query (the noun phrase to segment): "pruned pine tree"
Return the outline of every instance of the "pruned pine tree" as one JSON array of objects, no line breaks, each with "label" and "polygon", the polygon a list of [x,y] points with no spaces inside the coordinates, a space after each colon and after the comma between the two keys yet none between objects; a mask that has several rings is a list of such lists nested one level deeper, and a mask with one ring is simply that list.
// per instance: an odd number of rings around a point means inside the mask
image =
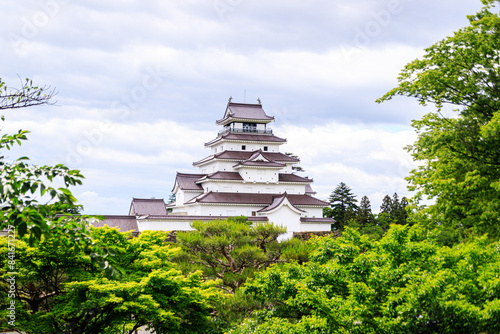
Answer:
[{"label": "pruned pine tree", "polygon": [[285,233],[287,228],[266,222],[252,224],[245,219],[232,219],[208,221],[196,221],[191,224],[195,231],[180,232],[176,235],[178,241],[185,251],[183,257],[179,257],[176,261],[187,262],[186,269],[192,271],[194,267],[201,269],[207,279],[216,279],[220,281],[219,287],[233,294],[249,277],[253,277],[254,273],[265,268],[271,264],[279,261],[281,244],[277,242],[277,237]]}]

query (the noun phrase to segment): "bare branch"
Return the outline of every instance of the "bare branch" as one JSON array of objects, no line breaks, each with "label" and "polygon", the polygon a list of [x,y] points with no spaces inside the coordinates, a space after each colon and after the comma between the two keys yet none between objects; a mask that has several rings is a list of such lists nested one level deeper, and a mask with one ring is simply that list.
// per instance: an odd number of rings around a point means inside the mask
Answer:
[{"label": "bare branch", "polygon": [[20,89],[12,88],[8,88],[0,79],[0,110],[9,109],[15,109],[28,107],[42,105],[55,105],[58,101],[50,101],[58,92],[49,86],[41,86],[43,87],[33,86],[32,80],[25,79]]}]

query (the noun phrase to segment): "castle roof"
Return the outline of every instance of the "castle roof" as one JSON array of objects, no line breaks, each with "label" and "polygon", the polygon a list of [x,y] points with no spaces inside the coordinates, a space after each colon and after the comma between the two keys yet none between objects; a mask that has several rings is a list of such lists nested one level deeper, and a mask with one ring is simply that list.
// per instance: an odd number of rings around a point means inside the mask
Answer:
[{"label": "castle roof", "polygon": [[174,188],[174,191],[176,187],[180,188],[182,190],[194,190],[203,191],[203,187],[195,182],[201,178],[206,176],[206,174],[195,174],[181,173],[177,172]]},{"label": "castle roof", "polygon": [[106,215],[102,216],[99,216],[105,218],[100,220],[92,222],[93,227],[102,227],[106,225],[112,228],[116,227],[122,232],[134,231],[138,231],[138,226],[136,216],[130,215]]},{"label": "castle roof", "polygon": [[232,172],[218,171],[204,176],[196,181],[197,182],[203,181],[206,180],[228,180],[243,181],[243,179],[239,173],[237,172]]},{"label": "castle roof", "polygon": [[273,202],[268,206],[262,209],[258,210],[258,212],[263,213],[269,213],[275,210],[280,208],[283,204],[289,205],[290,208],[298,213],[302,213],[306,211],[300,209],[296,207],[288,200],[288,196],[286,192],[280,196],[276,197],[273,198]]},{"label": "castle roof", "polygon": [[284,143],[288,140],[278,137],[272,134],[265,134],[243,133],[225,132],[209,142],[205,143],[205,146],[210,146],[216,144],[221,140],[232,141],[252,142],[267,143]]},{"label": "castle roof", "polygon": [[132,215],[145,215],[149,214],[162,215],[167,214],[164,201],[163,199],[145,199],[133,198],[130,209],[129,214]]},{"label": "castle roof", "polygon": [[[272,204],[275,198],[283,195],[281,194],[251,193],[240,193],[214,192],[210,191],[194,198],[185,203],[186,204],[202,203],[209,204],[242,204],[264,206],[268,206]],[[304,194],[287,194],[287,198],[293,206],[319,206],[323,207],[329,205],[329,203]]]},{"label": "castle roof", "polygon": [[264,158],[270,161],[282,163],[296,163],[300,161],[299,159],[291,157],[285,154],[278,152],[265,152],[260,150],[254,151],[229,151],[225,150],[227,151],[220,152],[207,157],[203,159],[193,163],[194,166],[200,165],[206,163],[215,159],[222,159],[234,161],[245,161],[250,159],[256,152],[260,152]]},{"label": "castle roof", "polygon": [[229,102],[227,106],[226,111],[223,118],[215,122],[219,125],[224,125],[230,123],[234,121],[250,121],[260,123],[268,123],[274,121],[274,117],[268,116],[263,109],[261,104],[255,104],[237,103]]}]

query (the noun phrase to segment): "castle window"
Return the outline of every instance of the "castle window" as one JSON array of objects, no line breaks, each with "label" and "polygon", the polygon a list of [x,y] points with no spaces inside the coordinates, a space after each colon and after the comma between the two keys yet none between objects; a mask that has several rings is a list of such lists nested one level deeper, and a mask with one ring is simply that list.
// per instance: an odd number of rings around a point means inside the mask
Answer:
[{"label": "castle window", "polygon": [[257,124],[255,123],[243,123],[243,132],[257,132]]},{"label": "castle window", "polygon": [[242,150],[246,150],[246,145],[242,145]]},{"label": "castle window", "polygon": [[268,151],[268,147],[266,146],[264,146],[263,149],[264,151]]}]

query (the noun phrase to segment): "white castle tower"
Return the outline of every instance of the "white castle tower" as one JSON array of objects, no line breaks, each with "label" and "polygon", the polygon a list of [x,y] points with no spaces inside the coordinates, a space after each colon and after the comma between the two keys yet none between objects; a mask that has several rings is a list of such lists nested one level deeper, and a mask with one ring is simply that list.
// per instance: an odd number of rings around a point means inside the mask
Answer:
[{"label": "white castle tower", "polygon": [[166,204],[163,199],[133,199],[127,216],[104,216],[105,220],[98,222],[96,226],[106,225],[119,227],[123,231],[141,232],[147,230],[183,231],[192,229],[190,223],[196,220],[212,220],[223,219],[234,216],[247,216],[248,220],[255,223],[268,221],[287,227],[287,233],[281,239],[288,239],[298,232],[329,232],[334,221],[330,218],[323,218],[323,208],[330,204],[313,197],[314,192],[311,187],[314,180],[294,174],[294,167],[300,160],[280,152],[280,147],[286,143],[286,139],[275,136],[268,126],[275,118],[266,114],[259,100],[259,104],[233,103],[230,98],[223,117],[215,123],[222,127],[216,138],[204,144],[210,151],[210,155],[192,164],[199,169],[197,173],[177,173],[174,186],[172,191],[175,196],[175,202]]},{"label": "white castle tower", "polygon": [[210,155],[192,164],[200,170],[195,174],[177,173],[173,192],[177,201],[166,206],[171,210],[171,214],[192,219],[211,219],[230,216],[246,216],[252,221],[268,221],[288,227],[288,239],[295,232],[311,232],[330,231],[333,220],[329,218],[323,218],[322,209],[330,204],[313,197],[314,193],[311,186],[314,180],[294,174],[293,166],[298,164],[300,160],[280,152],[280,146],[286,143],[286,139],[275,136],[269,125],[275,118],[267,115],[259,102],[259,104],[234,103],[229,100],[224,115],[216,124],[222,127],[215,139],[205,143],[205,147],[210,149]]}]

